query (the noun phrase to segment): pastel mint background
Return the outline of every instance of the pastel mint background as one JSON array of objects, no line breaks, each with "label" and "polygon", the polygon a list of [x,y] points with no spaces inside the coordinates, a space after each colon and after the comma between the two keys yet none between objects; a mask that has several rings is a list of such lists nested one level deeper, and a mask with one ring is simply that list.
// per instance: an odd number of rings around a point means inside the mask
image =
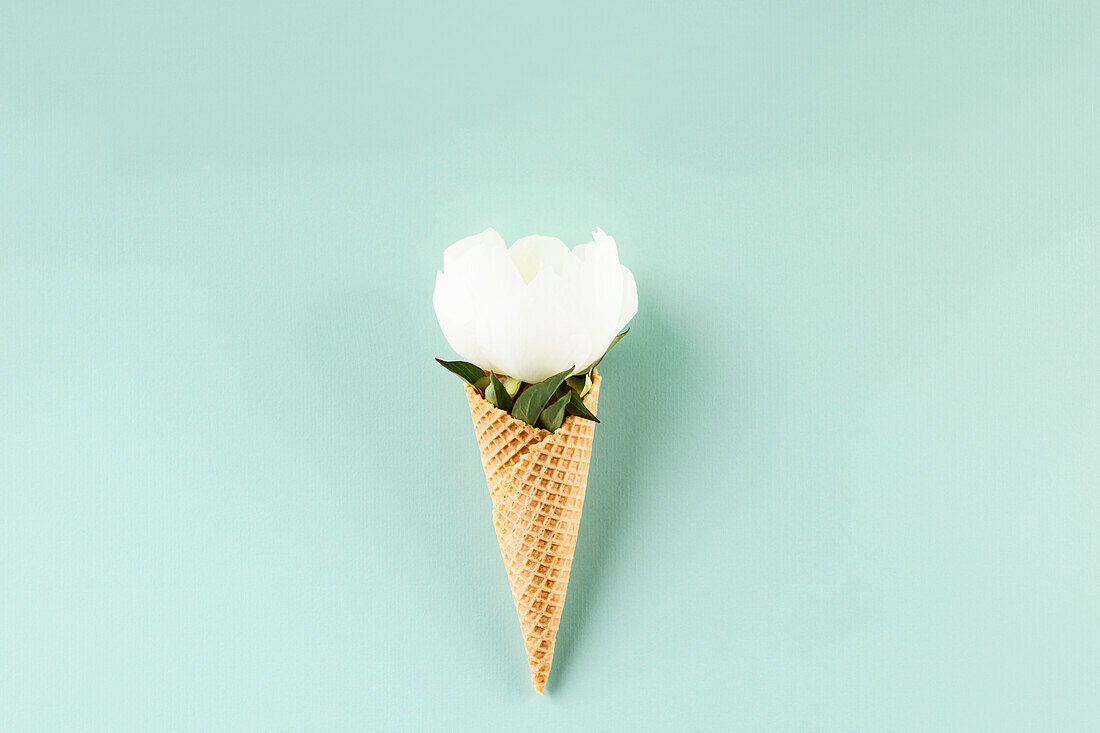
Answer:
[{"label": "pastel mint background", "polygon": [[[501,3],[13,3],[0,10],[0,728],[7,730],[1097,730],[1100,726],[1100,210],[1100,11],[1094,3]],[[631,334],[609,359],[581,537],[548,694],[532,693],[463,392],[431,359],[450,355],[431,310],[431,288],[445,245],[491,225],[510,240],[537,231],[580,244],[597,224],[616,237],[642,298]]]}]

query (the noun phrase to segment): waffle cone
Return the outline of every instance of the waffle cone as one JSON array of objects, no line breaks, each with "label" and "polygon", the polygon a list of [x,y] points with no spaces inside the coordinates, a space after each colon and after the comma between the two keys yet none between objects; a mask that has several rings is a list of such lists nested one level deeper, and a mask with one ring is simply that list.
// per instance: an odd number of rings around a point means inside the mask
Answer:
[{"label": "waffle cone", "polygon": [[[494,524],[523,634],[534,687],[541,694],[549,675],[580,523],[595,426],[594,422],[569,415],[556,432],[535,428],[490,405],[474,388],[465,386],[493,505]],[[594,375],[592,386],[583,401],[592,413],[596,411],[600,379]]]}]

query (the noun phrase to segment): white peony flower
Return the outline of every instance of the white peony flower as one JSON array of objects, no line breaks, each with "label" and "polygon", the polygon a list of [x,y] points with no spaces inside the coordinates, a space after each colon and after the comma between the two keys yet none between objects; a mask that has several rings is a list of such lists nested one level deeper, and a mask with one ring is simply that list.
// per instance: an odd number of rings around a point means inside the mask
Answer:
[{"label": "white peony flower", "polygon": [[574,366],[574,374],[583,373],[604,354],[613,339],[637,312],[637,290],[632,273],[619,262],[615,240],[597,228],[592,241],[571,250],[557,238],[541,236],[522,237],[509,249],[498,233],[490,228],[479,234],[460,240],[445,250],[443,271],[437,273],[433,302],[442,331],[452,348],[464,359],[486,370],[534,383]]}]

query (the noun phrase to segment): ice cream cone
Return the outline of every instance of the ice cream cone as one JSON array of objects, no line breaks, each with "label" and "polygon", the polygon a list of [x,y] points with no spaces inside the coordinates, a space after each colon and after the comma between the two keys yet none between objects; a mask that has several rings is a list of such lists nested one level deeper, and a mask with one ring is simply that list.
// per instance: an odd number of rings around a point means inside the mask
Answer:
[{"label": "ice cream cone", "polygon": [[[492,406],[476,389],[465,386],[492,501],[494,523],[524,638],[534,688],[541,694],[549,674],[581,518],[595,425],[592,421],[569,415],[555,433],[531,426]],[[596,412],[600,380],[594,373],[592,386],[583,401],[590,411]]]}]

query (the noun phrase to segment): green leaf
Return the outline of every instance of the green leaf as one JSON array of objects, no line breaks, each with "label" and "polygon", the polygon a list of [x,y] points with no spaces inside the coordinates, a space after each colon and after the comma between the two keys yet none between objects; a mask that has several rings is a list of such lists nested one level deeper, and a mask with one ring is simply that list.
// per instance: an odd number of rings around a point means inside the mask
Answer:
[{"label": "green leaf", "polygon": [[569,395],[569,401],[567,407],[567,414],[572,415],[598,423],[600,422],[593,413],[586,407],[581,399],[576,392],[571,391]]},{"label": "green leaf", "polygon": [[627,330],[617,335],[612,341],[601,357],[594,362],[588,370],[587,374],[591,374],[591,372],[595,370],[596,366],[602,361],[616,344],[629,333],[629,328]]},{"label": "green leaf", "polygon": [[540,414],[553,394],[572,371],[573,366],[566,370],[552,376],[543,381],[528,387],[516,399],[512,413],[514,417],[536,427]]},{"label": "green leaf", "polygon": [[485,391],[485,396],[488,402],[499,409],[507,412],[511,411],[513,404],[512,398],[506,390],[505,386],[500,381],[495,374],[491,374],[489,378],[489,384]]},{"label": "green leaf", "polygon": [[591,387],[591,374],[587,374],[570,377],[566,381],[570,388],[582,398],[587,394]]},{"label": "green leaf", "polygon": [[470,363],[462,361],[446,361],[436,358],[436,361],[451,372],[457,375],[473,386],[477,387],[477,382],[485,377],[485,372],[478,367]]},{"label": "green leaf", "polygon": [[512,377],[506,377],[503,383],[506,391],[511,398],[515,397],[519,391],[522,385],[522,381]]},{"label": "green leaf", "polygon": [[561,425],[564,419],[566,406],[570,399],[570,395],[575,394],[571,392],[567,395],[562,397],[545,409],[542,413],[540,419],[540,423],[544,427],[552,432],[557,430]]}]

